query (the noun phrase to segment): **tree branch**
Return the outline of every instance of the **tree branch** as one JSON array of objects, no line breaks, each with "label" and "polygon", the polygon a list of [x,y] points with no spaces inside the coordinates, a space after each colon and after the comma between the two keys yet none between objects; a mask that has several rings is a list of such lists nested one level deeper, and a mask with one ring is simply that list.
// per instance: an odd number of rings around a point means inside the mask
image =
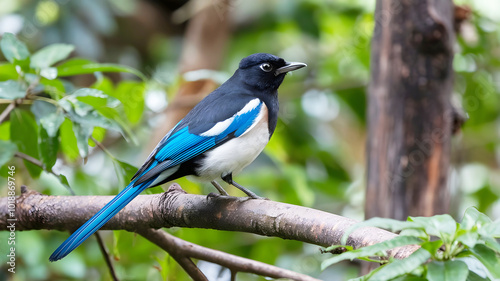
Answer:
[{"label": "tree branch", "polygon": [[17,106],[17,101],[15,100],[14,99],[0,115],[0,124],[3,123],[12,110]]},{"label": "tree branch", "polygon": [[[134,232],[150,228],[174,227],[207,228],[231,231],[239,231],[300,241],[322,246],[339,245],[344,232],[357,222],[351,219],[309,208],[266,200],[262,200],[221,196],[208,196],[187,194],[176,184],[172,184],[166,193],[151,195],[139,195],[104,226],[102,230],[126,230]],[[66,231],[74,231],[111,200],[113,196],[49,196],[25,190],[17,199],[15,214],[17,221],[16,230],[48,229]],[[373,227],[358,228],[348,236],[347,244],[358,248],[394,238],[396,234]],[[0,229],[6,229],[9,212],[7,198],[0,198]],[[411,246],[394,249],[387,254],[396,258],[405,258],[417,249]]]},{"label": "tree branch", "polygon": [[[288,278],[294,280],[306,280],[313,281],[318,279],[305,275],[252,260],[236,256],[230,254],[200,246],[183,240],[171,235],[164,231],[151,229],[138,230],[139,234],[159,246],[163,249],[171,254],[175,259],[185,257],[189,257],[212,262],[228,268],[233,272],[243,272],[252,273],[273,278]],[[190,274],[193,279],[198,280],[194,277]],[[189,273],[184,266],[182,267]],[[175,257],[173,253],[175,251]]]},{"label": "tree branch", "polygon": [[[25,154],[21,152],[15,152],[14,156],[27,161],[39,167],[43,170],[53,175],[58,178],[60,177],[60,174],[56,173],[52,168],[48,167],[47,167],[39,160],[29,155]],[[64,185],[72,195],[76,195],[75,193],[70,186],[66,185]]]}]

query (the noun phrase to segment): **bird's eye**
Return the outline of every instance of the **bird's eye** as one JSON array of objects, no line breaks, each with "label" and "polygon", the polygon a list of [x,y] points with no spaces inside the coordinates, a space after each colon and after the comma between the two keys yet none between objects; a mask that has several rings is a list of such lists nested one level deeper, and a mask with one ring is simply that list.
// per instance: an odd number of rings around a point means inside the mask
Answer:
[{"label": "bird's eye", "polygon": [[271,64],[267,63],[264,63],[260,65],[260,67],[263,71],[268,72],[272,71],[273,67]]}]

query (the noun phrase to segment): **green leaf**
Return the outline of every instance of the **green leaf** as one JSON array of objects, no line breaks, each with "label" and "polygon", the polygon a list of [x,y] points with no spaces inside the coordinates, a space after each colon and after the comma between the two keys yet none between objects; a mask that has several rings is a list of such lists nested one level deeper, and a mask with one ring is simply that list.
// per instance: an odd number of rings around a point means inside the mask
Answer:
[{"label": "green leaf", "polygon": [[475,247],[470,249],[470,250],[475,257],[488,269],[491,275],[495,278],[500,278],[500,259],[493,250],[482,244],[477,244]]},{"label": "green leaf", "polygon": [[428,281],[427,279],[422,277],[414,276],[404,275],[406,276],[401,276],[397,278],[390,280],[393,281]]},{"label": "green leaf", "polygon": [[465,212],[461,223],[460,224],[460,228],[462,229],[469,230],[473,228],[474,227],[479,227],[483,225],[488,224],[492,222],[490,218],[473,207],[469,207]]},{"label": "green leaf", "polygon": [[63,62],[57,66],[58,69],[63,68],[74,66],[77,66],[89,64],[95,63],[94,62],[88,59],[80,58],[72,58]]},{"label": "green leaf", "polygon": [[56,113],[58,108],[53,104],[44,100],[35,100],[32,105],[31,107],[31,111],[34,115],[37,121],[50,115]]},{"label": "green leaf", "polygon": [[[52,44],[41,49],[31,56],[30,67],[37,69],[42,69],[47,68],[60,61],[66,59],[69,55],[74,49],[74,46],[67,44]],[[56,69],[53,70],[57,73]]]},{"label": "green leaf", "polygon": [[40,159],[45,166],[45,169],[50,170],[54,165],[57,159],[57,155],[59,148],[59,141],[57,136],[49,136],[46,130],[42,127],[40,127],[39,147],[40,153]]},{"label": "green leaf", "polygon": [[113,231],[113,238],[114,236],[113,243],[113,257],[116,259],[114,260],[119,260],[120,258],[119,246],[120,238],[122,231]]},{"label": "green leaf", "polygon": [[500,238],[500,219],[497,220],[491,223],[483,225],[479,230],[478,232],[482,235],[487,236],[498,238]]},{"label": "green leaf", "polygon": [[332,251],[338,248],[343,248],[348,251],[351,251],[355,249],[351,246],[347,245],[333,245],[331,246],[330,246],[324,249],[325,253],[326,252]]},{"label": "green leaf", "polygon": [[421,247],[407,258],[394,261],[388,264],[383,266],[381,269],[371,276],[370,280],[389,280],[394,278],[411,272],[416,269],[427,261],[432,255],[426,250]]},{"label": "green leaf", "polygon": [[[94,127],[93,134],[92,132],[92,136],[96,141],[101,142],[104,138],[106,133],[106,129],[99,127]],[[97,145],[92,140],[89,140],[89,145],[93,146]]]},{"label": "green leaf", "polygon": [[76,99],[76,97],[69,95],[59,101],[59,103],[65,110],[68,117],[75,123],[79,123],[83,125],[92,126],[96,126],[117,131],[122,133],[122,129],[114,120],[107,118],[94,109],[93,107]]},{"label": "green leaf", "polygon": [[467,281],[490,281],[492,280],[486,277],[484,278],[480,276],[474,272],[473,271],[469,271],[468,274]]},{"label": "green leaf", "polygon": [[482,238],[484,241],[486,246],[487,246],[497,252],[497,254],[500,254],[500,243],[497,242],[497,240],[491,237],[483,236]]},{"label": "green leaf", "polygon": [[471,248],[474,247],[479,240],[479,234],[476,229],[472,229],[466,230],[461,229],[457,231],[455,240]]},{"label": "green leaf", "polygon": [[0,140],[10,141],[10,121],[4,121],[4,122],[0,124]]},{"label": "green leaf", "polygon": [[0,140],[0,167],[4,165],[10,161],[14,156],[15,152],[17,151],[17,147],[14,143],[7,141]]},{"label": "green leaf", "polygon": [[71,94],[74,97],[93,97],[105,99],[109,97],[101,91],[101,90],[89,88],[81,88]]},{"label": "green leaf", "polygon": [[125,113],[129,121],[133,124],[138,123],[142,116],[144,110],[145,100],[145,83],[140,82],[128,81],[124,81],[119,84],[114,93],[113,96],[117,98],[123,104]]},{"label": "green leaf", "polygon": [[464,262],[460,261],[450,261],[445,262],[433,261],[427,265],[428,270],[427,271],[427,276],[426,276],[429,281],[465,281],[468,276],[469,270],[467,266]]},{"label": "green leaf", "polygon": [[63,77],[70,76],[86,74],[91,74],[95,72],[118,72],[129,73],[133,74],[144,80],[148,79],[139,71],[131,67],[116,64],[106,63],[99,63],[91,62],[84,60],[79,59],[67,64],[63,64],[57,67],[59,77]]},{"label": "green leaf", "polygon": [[46,68],[42,68],[40,72],[40,76],[41,76],[49,80],[55,80],[53,79],[57,78],[57,69],[53,67],[48,67]]},{"label": "green leaf", "polygon": [[124,187],[125,186],[129,183],[131,179],[137,171],[137,167],[131,165],[125,162],[115,159],[113,159],[113,163],[116,175],[117,175],[120,185]]},{"label": "green leaf", "polygon": [[434,256],[443,244],[443,241],[441,240],[437,240],[435,241],[431,241],[425,242],[421,244],[421,247],[425,249]]},{"label": "green leaf", "polygon": [[62,110],[58,110],[56,106],[50,103],[43,101],[39,100],[35,100],[31,106],[31,110],[35,116],[38,123],[46,130],[49,137],[55,137],[60,126],[64,120],[64,115]]},{"label": "green leaf", "polygon": [[26,88],[21,85],[21,84],[14,80],[7,80],[9,81],[0,82],[0,98],[3,99],[7,99],[12,100],[25,97],[26,93]]},{"label": "green leaf", "polygon": [[89,146],[88,144],[88,140],[91,135],[93,130],[93,126],[86,124],[77,123],[73,123],[73,130],[75,134],[77,142],[77,145],[79,153],[82,158],[86,158],[88,155]]},{"label": "green leaf", "polygon": [[42,78],[41,80],[40,78],[40,82],[44,87],[44,91],[48,93],[54,98],[56,98],[62,96],[65,92],[65,87],[63,81],[62,81],[58,79],[49,80],[49,79]]},{"label": "green leaf", "polygon": [[115,97],[109,96],[102,91],[97,89],[87,88],[83,88],[74,92],[71,96],[77,98],[78,100],[90,105],[99,111],[103,107],[116,107],[121,103]]},{"label": "green leaf", "polygon": [[390,240],[385,241],[369,246],[346,252],[339,255],[326,260],[322,264],[322,270],[331,265],[340,261],[345,260],[352,260],[356,258],[365,257],[376,256],[386,256],[385,251],[398,247],[408,245],[412,245],[419,244],[423,241],[419,238],[408,236],[398,236]]},{"label": "green leaf", "polygon": [[18,77],[19,76],[16,70],[16,66],[10,63],[2,62],[4,63],[0,63],[0,80],[3,81],[8,80],[12,80],[10,79],[16,80]]},{"label": "green leaf", "polygon": [[411,236],[418,237],[424,240],[428,240],[429,239],[429,235],[421,228],[407,228],[400,231],[399,235],[407,236]]},{"label": "green leaf", "polygon": [[73,161],[79,156],[79,152],[75,135],[73,131],[73,125],[70,120],[66,118],[60,127],[60,143],[62,152],[66,156],[68,160]]},{"label": "green leaf", "polygon": [[[12,142],[16,143],[19,151],[23,153],[38,159],[39,155],[38,144],[38,127],[32,115],[28,112],[20,109],[16,109],[11,112],[10,117],[11,126],[10,129],[11,138]],[[32,178],[37,178],[43,170],[41,168],[25,160],[24,161],[25,165]]]},{"label": "green leaf", "polygon": [[61,174],[60,174],[58,178],[59,178],[60,182],[67,187],[67,188],[71,190],[71,188],[67,179],[66,176],[65,176]]},{"label": "green leaf", "polygon": [[108,95],[112,95],[114,91],[114,86],[112,81],[108,78],[103,75],[98,75],[98,79],[97,80],[91,87],[102,91],[106,94]]},{"label": "green leaf", "polygon": [[0,42],[0,47],[5,57],[9,62],[13,63],[16,61],[21,61],[27,59],[30,55],[30,54],[25,44],[17,39],[12,33],[4,33]]},{"label": "green leaf", "polygon": [[445,243],[449,243],[453,237],[457,229],[457,224],[455,220],[448,214],[442,215],[437,215],[430,217],[409,217],[409,221],[412,221],[418,224],[425,229],[426,233],[432,235],[440,237]]}]

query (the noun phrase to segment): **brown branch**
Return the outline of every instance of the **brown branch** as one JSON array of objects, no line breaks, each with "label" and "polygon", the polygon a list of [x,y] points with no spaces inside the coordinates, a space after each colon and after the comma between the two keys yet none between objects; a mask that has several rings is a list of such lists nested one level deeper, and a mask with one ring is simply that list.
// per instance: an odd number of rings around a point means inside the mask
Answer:
[{"label": "brown branch", "polygon": [[[267,236],[272,236],[300,241],[321,246],[339,245],[344,232],[358,221],[314,209],[266,200],[262,200],[221,196],[208,196],[187,194],[176,184],[172,184],[166,193],[151,195],[141,195],[136,198],[107,223],[102,229],[137,231],[138,229],[172,227],[208,228],[222,230],[247,232]],[[79,227],[114,197],[110,196],[49,196],[30,191],[18,197],[15,214],[18,221],[16,230],[48,229],[66,231],[73,231]],[[358,228],[348,236],[347,244],[358,248],[394,238],[396,234],[373,227]],[[7,198],[0,198],[0,229],[6,229],[9,212]],[[413,247],[403,247],[390,251],[388,254],[397,258],[406,258],[417,248]]]},{"label": "brown branch", "polygon": [[[43,169],[44,167],[43,163],[39,160],[29,155],[25,154],[21,152],[15,152],[14,156],[20,158],[29,162],[37,166],[38,166]],[[56,176],[58,176],[57,174]]]},{"label": "brown branch", "polygon": [[3,123],[12,110],[17,106],[17,101],[15,100],[14,99],[0,115],[0,124]]},{"label": "brown branch", "polygon": [[[176,259],[173,254],[173,250],[177,256],[186,257],[190,257],[215,263],[228,268],[233,272],[243,272],[252,273],[273,278],[286,278],[294,280],[319,280],[309,276],[298,273],[252,260],[236,256],[219,251],[203,247],[183,240],[173,236],[162,230],[146,229],[138,230],[138,233],[168,252]],[[190,275],[193,279],[198,280],[194,276]]]}]

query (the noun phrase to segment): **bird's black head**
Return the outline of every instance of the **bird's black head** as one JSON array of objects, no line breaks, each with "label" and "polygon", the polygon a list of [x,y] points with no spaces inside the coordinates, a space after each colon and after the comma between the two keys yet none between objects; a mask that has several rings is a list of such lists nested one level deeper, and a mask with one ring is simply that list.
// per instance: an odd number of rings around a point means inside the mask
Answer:
[{"label": "bird's black head", "polygon": [[307,64],[295,62],[288,63],[283,59],[274,55],[265,53],[256,53],[258,54],[253,54],[241,60],[238,71],[237,72],[240,79],[249,86],[257,89],[275,92],[283,81],[284,78],[287,72],[295,70],[306,66]]}]

